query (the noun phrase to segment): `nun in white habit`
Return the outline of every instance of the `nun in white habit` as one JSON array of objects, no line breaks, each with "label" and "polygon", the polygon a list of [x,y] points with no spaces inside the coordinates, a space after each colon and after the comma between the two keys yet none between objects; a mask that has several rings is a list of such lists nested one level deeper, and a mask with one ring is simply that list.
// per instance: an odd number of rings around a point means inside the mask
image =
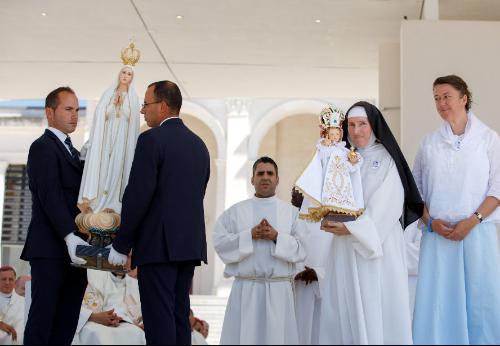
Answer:
[{"label": "nun in white habit", "polygon": [[325,288],[322,297],[321,318],[319,340],[320,344],[411,344],[412,340],[408,288],[408,276],[403,229],[422,215],[423,203],[406,161],[394,137],[379,110],[374,106],[365,102],[358,102],[347,111],[348,120],[344,125],[344,136],[348,146],[353,145],[357,148],[364,159],[361,171],[365,211],[357,220],[343,223],[329,223],[326,231],[334,234],[331,246],[329,261],[326,265]]}]

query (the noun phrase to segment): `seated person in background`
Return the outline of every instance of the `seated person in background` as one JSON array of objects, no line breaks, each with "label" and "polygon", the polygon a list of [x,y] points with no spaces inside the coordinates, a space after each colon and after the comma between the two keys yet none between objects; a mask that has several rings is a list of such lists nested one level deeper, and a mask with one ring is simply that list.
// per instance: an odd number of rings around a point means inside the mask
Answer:
[{"label": "seated person in background", "polygon": [[20,296],[25,297],[26,283],[29,281],[31,281],[31,276],[29,275],[22,275],[18,277],[15,283],[15,289],[16,293]]},{"label": "seated person in background", "polygon": [[195,317],[192,310],[190,310],[189,320],[191,325],[192,335],[192,345],[208,345],[205,339],[208,337],[209,330],[209,326],[207,322],[199,319]]},{"label": "seated person in background", "polygon": [[15,293],[16,272],[14,268],[9,266],[2,266],[0,269],[0,344],[2,345],[23,344],[24,324],[24,318],[25,302],[24,298]]},{"label": "seated person in background", "polygon": [[73,344],[87,345],[91,344],[98,345],[114,344],[131,345],[145,345],[146,343],[143,325],[137,277],[137,268],[126,275],[101,271],[88,270],[88,286],[85,294],[79,321]]}]

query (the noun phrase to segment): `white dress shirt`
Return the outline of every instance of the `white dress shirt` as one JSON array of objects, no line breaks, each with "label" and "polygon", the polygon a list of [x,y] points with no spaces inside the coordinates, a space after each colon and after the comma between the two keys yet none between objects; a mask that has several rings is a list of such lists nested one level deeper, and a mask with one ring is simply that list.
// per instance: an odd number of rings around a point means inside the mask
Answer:
[{"label": "white dress shirt", "polygon": [[[471,216],[488,196],[500,198],[500,139],[497,133],[489,128],[470,112],[467,127],[464,136],[454,135],[449,124],[445,123],[437,130],[427,136],[423,141],[416,158],[413,173],[419,189],[432,217],[455,223]],[[496,223],[500,223],[500,209],[498,209],[485,220]]]},{"label": "white dress shirt", "polygon": [[72,155],[71,151],[69,147],[65,142],[66,138],[70,137],[61,131],[57,129],[52,127],[48,127],[48,130],[55,134],[65,147],[71,155]]},{"label": "white dress shirt", "polygon": [[162,124],[169,120],[175,119],[179,119],[179,116],[172,116],[174,117],[170,117],[165,119],[161,122],[159,126],[162,126]]}]

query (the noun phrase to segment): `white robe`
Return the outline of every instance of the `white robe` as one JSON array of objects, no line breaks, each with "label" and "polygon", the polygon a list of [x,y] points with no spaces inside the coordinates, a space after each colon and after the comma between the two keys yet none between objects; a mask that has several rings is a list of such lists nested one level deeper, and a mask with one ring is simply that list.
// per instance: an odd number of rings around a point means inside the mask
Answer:
[{"label": "white robe", "polygon": [[421,226],[419,221],[418,221],[408,226],[405,230],[404,235],[406,243],[407,264],[408,270],[409,289],[410,309],[411,314],[412,318],[415,304],[415,298],[418,275],[418,271],[420,250],[420,245],[422,237],[422,231]]},{"label": "white robe", "polygon": [[15,342],[12,341],[12,336],[3,331],[0,331],[0,345],[4,345],[23,344],[24,331],[24,327],[25,299],[17,294],[13,290],[12,295],[10,300],[6,305],[1,308],[0,313],[0,319],[7,324],[11,326],[16,330],[17,336],[17,341]]},{"label": "white robe", "polygon": [[365,159],[361,169],[364,197],[366,208],[364,214],[355,221],[344,223],[352,235],[346,236],[334,236],[326,273],[325,291],[322,297],[320,336],[320,344],[412,344],[408,289],[408,275],[405,254],[405,246],[402,227],[399,221],[403,211],[404,191],[395,163],[390,155],[381,144],[374,144],[360,152]]},{"label": "white robe", "polygon": [[[273,197],[264,199],[255,198],[238,203],[221,215],[217,222],[214,235],[214,246],[219,256],[226,265],[224,273],[226,277],[235,277],[228,303],[221,338],[221,344],[298,344],[297,326],[295,312],[292,280],[296,272],[295,263],[305,260],[305,253],[301,240],[307,231],[304,222],[298,219],[298,210],[291,205]],[[276,243],[265,240],[252,240],[252,228],[259,224],[264,217],[279,233]]]},{"label": "white robe", "polygon": [[[109,272],[88,270],[88,287],[85,296],[75,337],[73,344],[86,345],[94,344],[95,345],[117,344],[130,345],[145,345],[146,341],[144,331],[134,324],[142,321],[139,292],[137,280],[128,276],[122,279],[116,277]],[[125,322],[120,323],[118,327],[110,327],[89,321],[91,314],[110,310],[114,309],[115,313],[122,318]]]},{"label": "white robe", "polygon": [[[314,270],[319,280],[307,285],[302,281],[295,281],[295,288],[296,316],[297,319],[298,331],[300,344],[309,345],[314,345],[319,343],[319,329],[321,314],[321,305],[322,301],[321,296],[324,285],[326,266],[333,235],[320,230],[320,223],[311,223],[306,223],[309,232],[303,241],[307,256],[303,262],[297,264],[297,274],[304,270],[306,266]],[[309,207],[312,203],[305,196],[301,209],[301,213],[306,213]]]}]

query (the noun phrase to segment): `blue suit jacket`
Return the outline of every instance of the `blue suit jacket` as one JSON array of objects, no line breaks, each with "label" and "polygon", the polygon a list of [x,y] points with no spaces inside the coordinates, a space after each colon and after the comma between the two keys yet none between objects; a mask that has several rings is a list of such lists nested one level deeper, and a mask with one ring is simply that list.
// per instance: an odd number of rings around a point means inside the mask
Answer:
[{"label": "blue suit jacket", "polygon": [[83,172],[83,167],[80,163],[73,159],[64,145],[50,130],[46,130],[42,136],[32,143],[29,151],[27,167],[30,191],[32,195],[32,217],[21,259],[28,261],[39,258],[59,258],[69,260],[64,237],[77,229],[74,219],[79,212],[77,203],[81,180]]},{"label": "blue suit jacket", "polygon": [[122,224],[117,237],[113,243],[113,247],[122,254],[126,254],[133,248],[133,265],[190,261],[198,262],[202,261],[207,262],[207,256],[203,201],[210,173],[210,161],[208,149],[202,140],[184,125],[181,119],[169,119],[159,127],[148,130],[139,136],[128,184],[123,198],[122,213]]}]

